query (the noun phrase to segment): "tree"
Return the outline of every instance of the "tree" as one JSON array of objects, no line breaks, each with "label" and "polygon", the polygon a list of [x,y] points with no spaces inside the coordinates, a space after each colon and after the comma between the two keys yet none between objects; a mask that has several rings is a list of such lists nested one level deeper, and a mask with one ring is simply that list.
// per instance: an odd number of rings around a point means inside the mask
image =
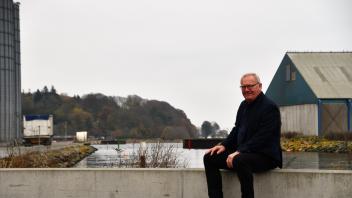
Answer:
[{"label": "tree", "polygon": [[217,131],[214,135],[215,138],[226,138],[228,135],[228,131],[226,130],[221,130]]},{"label": "tree", "polygon": [[92,115],[88,112],[85,111],[79,107],[74,107],[76,108],[73,108],[69,115],[69,120],[72,126],[74,127],[75,131],[78,131],[87,130],[89,126],[87,125],[88,121],[90,124],[92,120]]},{"label": "tree", "polygon": [[215,137],[217,133],[220,129],[220,126],[215,122],[204,121],[201,127],[201,133],[203,137],[207,138],[208,136]]},{"label": "tree", "polygon": [[45,85],[42,91],[44,94],[48,94],[49,92],[47,85],[46,87]]},{"label": "tree", "polygon": [[220,126],[215,122],[212,122],[212,133],[214,134],[218,131],[220,130]]},{"label": "tree", "polygon": [[56,88],[55,90],[54,86],[51,86],[50,94],[51,93],[52,94],[56,94]]},{"label": "tree", "polygon": [[169,126],[165,127],[161,135],[161,138],[164,139],[170,140],[173,139],[183,139],[190,138],[190,136],[187,131],[188,130],[183,127],[178,127]]},{"label": "tree", "polygon": [[39,102],[42,98],[42,94],[39,90],[38,88],[37,90],[33,95],[33,102],[35,103]]},{"label": "tree", "polygon": [[[196,128],[187,117],[183,111],[175,108],[166,102],[154,100],[147,100],[135,95],[127,97],[125,102],[120,107],[116,98],[97,93],[93,93],[80,97],[76,95],[72,97],[64,94],[57,94],[53,85],[50,90],[45,86],[41,91],[39,90],[33,93],[22,93],[23,113],[30,114],[54,114],[55,134],[61,134],[65,131],[72,132],[80,130],[87,130],[91,134],[99,137],[104,136],[110,137],[121,136],[136,138],[158,138],[163,137],[168,139],[197,137],[197,132]],[[164,131],[167,126],[168,128]]]},{"label": "tree", "polygon": [[212,125],[209,121],[204,121],[201,126],[201,132],[202,136],[206,138],[213,132]]},{"label": "tree", "polygon": [[25,94],[27,93],[22,93],[22,112],[24,115],[29,114],[30,114],[34,111],[34,107],[32,95],[31,93]]}]

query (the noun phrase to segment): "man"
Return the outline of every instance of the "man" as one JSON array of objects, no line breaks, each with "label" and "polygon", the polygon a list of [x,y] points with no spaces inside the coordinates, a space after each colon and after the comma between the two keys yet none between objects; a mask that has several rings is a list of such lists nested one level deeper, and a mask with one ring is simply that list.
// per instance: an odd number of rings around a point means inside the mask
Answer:
[{"label": "man", "polygon": [[253,172],[263,172],[278,167],[282,168],[282,153],[280,145],[280,134],[281,122],[279,110],[275,103],[266,97],[262,92],[262,85],[258,76],[254,73],[249,73],[242,76],[240,83],[240,87],[245,100],[241,103],[237,113],[235,125],[227,138],[220,144],[208,150],[204,156],[204,163],[208,188],[208,194],[210,198],[223,198],[221,175],[219,169],[227,169],[236,171],[241,185],[242,198],[254,198],[253,181]]}]

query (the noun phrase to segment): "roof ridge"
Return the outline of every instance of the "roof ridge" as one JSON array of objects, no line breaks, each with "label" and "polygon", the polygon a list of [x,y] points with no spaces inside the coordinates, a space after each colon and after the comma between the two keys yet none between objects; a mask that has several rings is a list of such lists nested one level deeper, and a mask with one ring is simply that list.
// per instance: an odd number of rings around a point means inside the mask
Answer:
[{"label": "roof ridge", "polygon": [[288,51],[285,53],[352,53],[352,51]]}]

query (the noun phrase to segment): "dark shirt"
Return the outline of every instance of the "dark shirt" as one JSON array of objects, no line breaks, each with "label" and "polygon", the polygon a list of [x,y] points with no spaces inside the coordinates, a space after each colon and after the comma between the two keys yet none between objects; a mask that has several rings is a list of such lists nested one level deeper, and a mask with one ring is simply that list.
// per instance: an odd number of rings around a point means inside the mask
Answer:
[{"label": "dark shirt", "polygon": [[282,168],[282,152],[280,144],[281,124],[280,112],[276,104],[265,96],[262,92],[254,101],[250,103],[243,101],[238,110],[236,118],[235,127],[231,131],[229,135],[221,144],[225,146],[226,150],[237,151],[241,153],[260,153],[273,159],[276,163],[278,167]]}]

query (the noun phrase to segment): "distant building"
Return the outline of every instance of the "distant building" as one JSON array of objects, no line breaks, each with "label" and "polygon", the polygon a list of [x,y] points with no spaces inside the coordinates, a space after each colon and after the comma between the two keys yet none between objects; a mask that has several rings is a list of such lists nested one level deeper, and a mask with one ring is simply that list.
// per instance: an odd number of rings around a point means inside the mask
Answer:
[{"label": "distant building", "polygon": [[351,123],[352,109],[352,52],[288,52],[285,55],[276,73],[267,90],[266,95],[271,98],[279,105],[282,119],[282,132],[301,132],[306,135],[321,135],[332,132],[343,132],[352,131]]},{"label": "distant building", "polygon": [[21,135],[21,84],[20,47],[19,8],[19,3],[15,3],[11,0],[0,0],[0,142],[6,142],[20,137]]}]

